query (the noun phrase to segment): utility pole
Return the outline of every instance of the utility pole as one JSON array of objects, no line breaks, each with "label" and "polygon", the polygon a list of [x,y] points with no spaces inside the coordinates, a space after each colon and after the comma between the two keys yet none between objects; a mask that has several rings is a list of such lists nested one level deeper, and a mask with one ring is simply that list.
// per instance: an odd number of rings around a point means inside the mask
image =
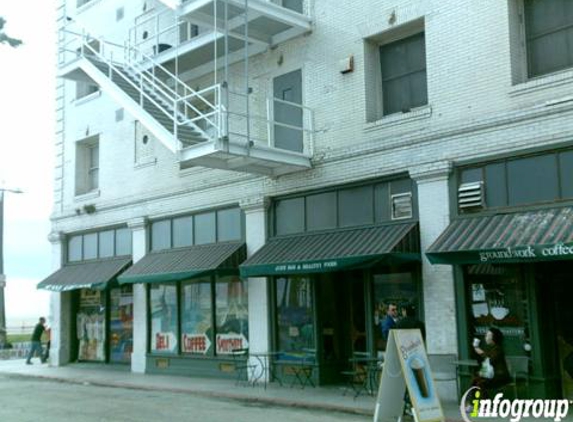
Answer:
[{"label": "utility pole", "polygon": [[21,193],[23,192],[19,189],[9,189],[0,187],[0,349],[6,345],[7,341],[6,321],[5,310],[5,297],[4,293],[6,284],[6,277],[4,273],[3,256],[3,240],[4,206],[4,192]]}]

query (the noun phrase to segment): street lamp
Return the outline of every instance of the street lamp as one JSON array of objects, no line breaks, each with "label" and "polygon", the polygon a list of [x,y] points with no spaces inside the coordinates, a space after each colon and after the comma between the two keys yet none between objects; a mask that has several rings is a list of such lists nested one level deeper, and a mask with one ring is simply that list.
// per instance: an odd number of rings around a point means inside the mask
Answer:
[{"label": "street lamp", "polygon": [[18,193],[22,193],[22,190],[18,189],[12,189],[0,187],[0,348],[3,348],[7,342],[7,338],[5,310],[5,300],[4,291],[6,283],[6,277],[4,273],[3,258],[3,237],[4,203],[4,192]]}]

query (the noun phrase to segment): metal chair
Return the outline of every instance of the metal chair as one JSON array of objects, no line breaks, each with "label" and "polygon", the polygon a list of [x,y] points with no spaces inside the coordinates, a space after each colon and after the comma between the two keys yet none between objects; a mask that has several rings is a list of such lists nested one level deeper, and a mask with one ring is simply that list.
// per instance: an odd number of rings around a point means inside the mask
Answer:
[{"label": "metal chair", "polygon": [[526,356],[506,356],[506,360],[511,379],[510,383],[506,386],[513,388],[514,398],[518,398],[518,384],[523,380],[527,389],[529,386],[529,358]]},{"label": "metal chair", "polygon": [[249,375],[252,374],[256,367],[256,365],[249,363],[249,348],[242,348],[240,349],[234,349],[231,351],[231,355],[233,358],[233,363],[234,369],[237,375],[235,384],[239,385],[244,381],[246,386],[249,384]]}]

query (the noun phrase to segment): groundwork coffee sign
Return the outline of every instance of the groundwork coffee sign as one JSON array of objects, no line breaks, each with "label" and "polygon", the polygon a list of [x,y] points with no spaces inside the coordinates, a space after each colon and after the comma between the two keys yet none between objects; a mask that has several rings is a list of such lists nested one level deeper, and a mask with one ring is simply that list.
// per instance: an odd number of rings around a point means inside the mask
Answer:
[{"label": "groundwork coffee sign", "polygon": [[569,259],[573,259],[573,244],[558,243],[558,244],[547,246],[531,245],[524,247],[518,247],[514,248],[510,247],[504,249],[484,251],[479,251],[479,261],[483,263],[492,262],[500,263],[506,261],[525,261]]},{"label": "groundwork coffee sign", "polygon": [[495,263],[499,264],[506,263],[536,262],[543,261],[568,260],[573,259],[573,243],[561,243],[549,245],[527,245],[515,247],[495,248],[490,249],[484,248],[475,250],[441,251],[436,251],[428,252],[427,256],[432,263],[447,264],[464,264]]}]

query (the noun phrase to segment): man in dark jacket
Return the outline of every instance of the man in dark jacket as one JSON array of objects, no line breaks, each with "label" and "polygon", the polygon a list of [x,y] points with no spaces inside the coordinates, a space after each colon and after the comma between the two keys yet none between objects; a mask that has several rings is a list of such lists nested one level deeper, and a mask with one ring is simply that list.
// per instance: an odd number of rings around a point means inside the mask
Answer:
[{"label": "man in dark jacket", "polygon": [[36,352],[40,358],[42,363],[45,363],[45,358],[44,360],[41,342],[41,338],[43,333],[45,329],[45,323],[46,321],[44,317],[40,317],[38,322],[35,327],[31,339],[31,348],[26,361],[26,364],[30,365],[32,364],[31,359]]},{"label": "man in dark jacket", "polygon": [[413,304],[406,304],[402,306],[402,317],[397,323],[395,327],[397,329],[420,329],[422,337],[425,343],[426,334],[424,323],[419,320],[415,315],[415,308]]}]

